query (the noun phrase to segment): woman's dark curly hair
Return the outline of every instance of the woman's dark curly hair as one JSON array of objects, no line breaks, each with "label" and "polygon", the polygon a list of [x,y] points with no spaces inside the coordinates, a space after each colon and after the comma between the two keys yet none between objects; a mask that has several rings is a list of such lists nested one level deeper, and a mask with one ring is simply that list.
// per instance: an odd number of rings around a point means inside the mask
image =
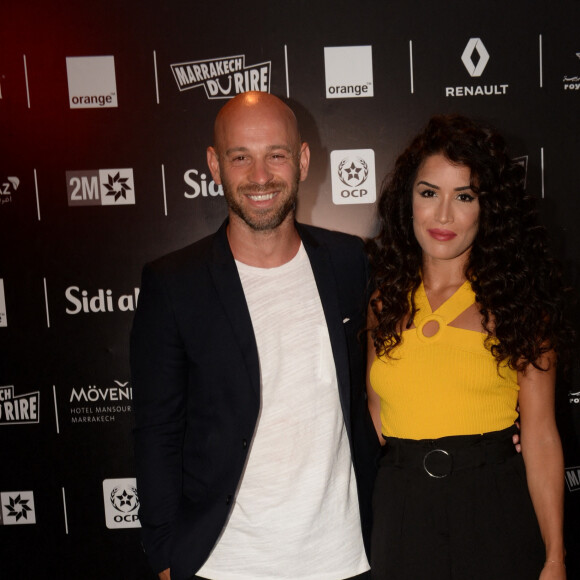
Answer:
[{"label": "woman's dark curly hair", "polygon": [[402,321],[408,316],[408,328],[412,323],[416,311],[414,295],[421,282],[422,251],[414,235],[412,219],[412,189],[419,167],[428,156],[442,154],[453,163],[469,167],[471,171],[471,188],[478,196],[480,209],[478,231],[468,258],[465,275],[470,282],[483,318],[484,329],[487,333],[486,344],[499,364],[505,361],[512,368],[523,371],[530,363],[538,368],[537,361],[543,353],[553,349],[560,355],[568,352],[572,332],[564,313],[564,292],[560,269],[548,253],[546,230],[538,224],[533,199],[524,193],[524,169],[508,156],[504,139],[490,126],[459,115],[442,115],[431,118],[426,127],[397,159],[394,170],[384,184],[378,206],[380,232],[369,245],[373,274],[373,286],[378,292],[370,303],[378,323],[371,333],[378,355],[388,356],[402,340]]}]

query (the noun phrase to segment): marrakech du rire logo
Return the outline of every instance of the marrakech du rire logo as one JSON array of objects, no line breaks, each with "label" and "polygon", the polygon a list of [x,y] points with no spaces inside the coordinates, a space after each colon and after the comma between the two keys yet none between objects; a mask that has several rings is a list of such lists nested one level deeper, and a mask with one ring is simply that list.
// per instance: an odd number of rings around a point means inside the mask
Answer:
[{"label": "marrakech du rire logo", "polygon": [[227,99],[247,91],[270,92],[271,62],[267,62],[251,65],[245,65],[245,55],[238,55],[213,59],[184,62],[170,65],[179,91],[184,91],[203,86],[208,99]]}]

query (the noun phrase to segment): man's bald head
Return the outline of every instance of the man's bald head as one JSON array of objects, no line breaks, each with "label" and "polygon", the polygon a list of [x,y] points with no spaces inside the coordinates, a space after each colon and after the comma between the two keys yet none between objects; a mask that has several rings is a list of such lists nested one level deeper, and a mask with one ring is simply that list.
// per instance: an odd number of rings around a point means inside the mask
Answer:
[{"label": "man's bald head", "polygon": [[291,140],[298,153],[301,140],[297,120],[293,111],[279,98],[266,92],[250,91],[238,95],[226,103],[219,112],[216,118],[214,126],[214,147],[218,152],[223,153],[227,137],[235,127],[241,123],[254,123],[257,129],[265,124],[274,122],[284,125],[288,136]]}]

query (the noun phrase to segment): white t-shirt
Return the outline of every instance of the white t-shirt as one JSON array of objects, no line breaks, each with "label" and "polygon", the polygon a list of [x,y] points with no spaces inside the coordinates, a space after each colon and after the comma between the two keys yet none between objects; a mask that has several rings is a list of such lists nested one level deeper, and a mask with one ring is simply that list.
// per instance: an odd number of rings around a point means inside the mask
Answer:
[{"label": "white t-shirt", "polygon": [[302,246],[291,262],[272,269],[255,268],[236,261],[251,317],[259,353],[261,377],[261,408],[258,423],[243,476],[230,517],[214,549],[197,575],[216,580],[296,579],[309,580],[339,580],[360,574],[370,569],[363,546],[355,477],[340,403],[334,362],[326,323],[318,291],[307,254]]}]

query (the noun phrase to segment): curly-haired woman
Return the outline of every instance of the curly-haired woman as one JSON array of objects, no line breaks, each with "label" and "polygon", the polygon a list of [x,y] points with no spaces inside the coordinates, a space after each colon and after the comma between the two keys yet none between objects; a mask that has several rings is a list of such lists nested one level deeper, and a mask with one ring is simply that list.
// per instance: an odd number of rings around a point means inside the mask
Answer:
[{"label": "curly-haired woman", "polygon": [[[523,190],[523,169],[508,156],[504,139],[488,126],[459,115],[435,116],[397,160],[394,171],[383,189],[379,204],[380,231],[371,248],[375,291],[369,304],[369,405],[380,440],[385,443],[375,488],[372,552],[372,578],[393,580],[466,579],[565,579],[563,532],[563,456],[554,413],[556,362],[569,347],[571,332],[563,314],[564,292],[558,268],[547,252],[545,230],[537,225],[532,201]],[[522,455],[517,454],[512,443],[519,407]]]}]

